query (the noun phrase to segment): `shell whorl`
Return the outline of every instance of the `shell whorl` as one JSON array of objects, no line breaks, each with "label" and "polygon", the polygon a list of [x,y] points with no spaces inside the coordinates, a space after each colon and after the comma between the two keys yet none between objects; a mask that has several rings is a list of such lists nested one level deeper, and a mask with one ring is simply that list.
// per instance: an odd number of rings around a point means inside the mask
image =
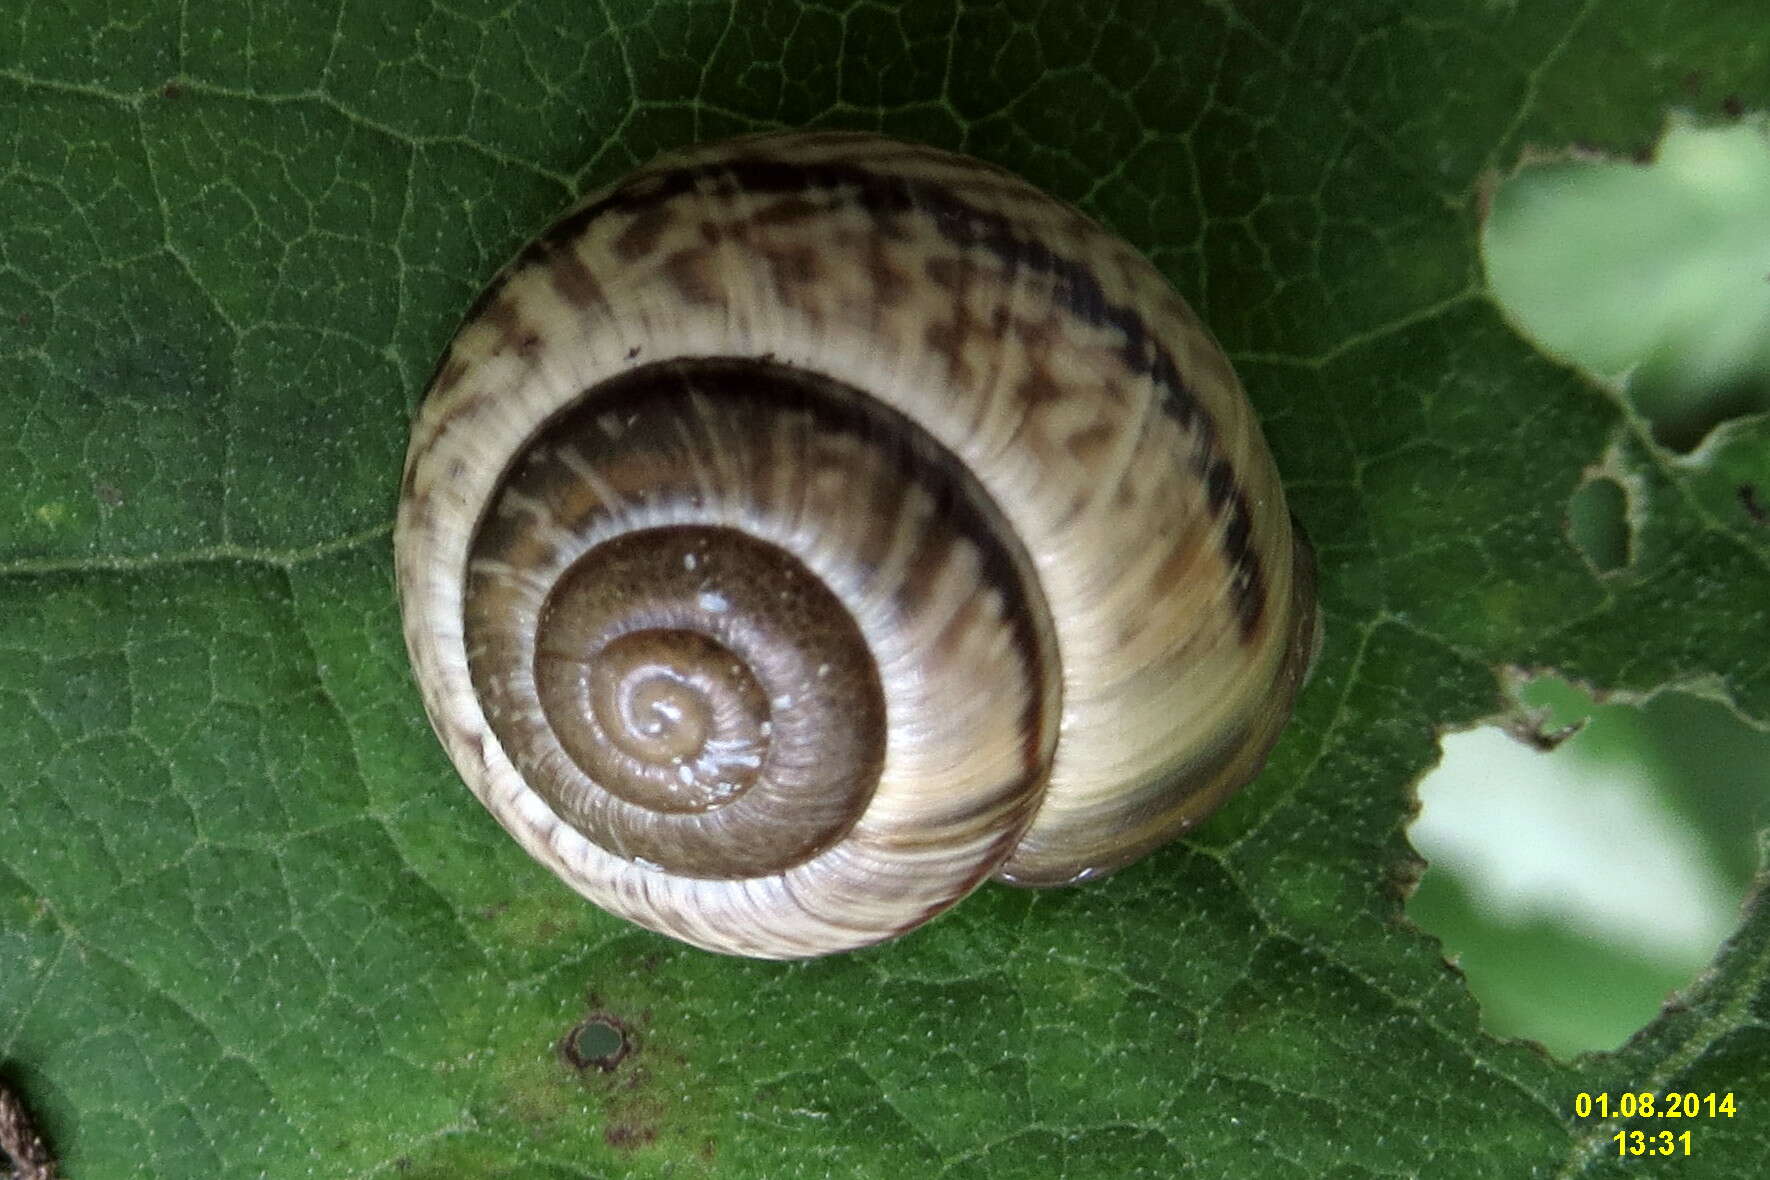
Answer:
[{"label": "shell whorl", "polygon": [[566,213],[489,286],[443,359],[414,426],[395,544],[407,640],[432,724],[475,794],[530,852],[591,899],[642,924],[712,950],[796,958],[873,943],[927,920],[992,874],[1020,884],[1061,884],[1117,869],[1189,827],[1257,771],[1284,721],[1314,644],[1313,569],[1244,396],[1209,334],[1147,261],[1074,210],[982,162],[867,135],[806,132],[709,144],[657,161]]}]

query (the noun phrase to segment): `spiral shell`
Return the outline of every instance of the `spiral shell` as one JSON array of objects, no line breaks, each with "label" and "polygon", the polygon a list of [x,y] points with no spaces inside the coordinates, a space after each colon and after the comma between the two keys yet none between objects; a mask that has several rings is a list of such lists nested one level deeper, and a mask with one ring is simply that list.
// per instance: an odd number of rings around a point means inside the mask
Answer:
[{"label": "spiral shell", "polygon": [[574,208],[524,250],[479,299],[440,365],[413,428],[394,544],[408,647],[430,720],[466,783],[523,847],[586,897],[639,924],[711,950],[769,958],[807,957],[882,941],[939,914],[990,875],[1027,886],[1074,882],[1119,868],[1190,827],[1257,772],[1286,717],[1316,643],[1312,558],[1289,517],[1270,456],[1231,369],[1207,331],[1149,263],[1075,210],[983,162],[861,133],[793,133],[709,144],[658,160]]}]

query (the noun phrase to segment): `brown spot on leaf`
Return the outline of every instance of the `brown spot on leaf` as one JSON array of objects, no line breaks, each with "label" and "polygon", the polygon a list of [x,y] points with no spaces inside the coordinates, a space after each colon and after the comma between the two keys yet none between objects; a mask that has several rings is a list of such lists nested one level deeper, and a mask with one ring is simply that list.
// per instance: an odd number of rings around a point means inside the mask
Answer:
[{"label": "brown spot on leaf", "polygon": [[1756,524],[1762,526],[1770,525],[1770,511],[1761,500],[1757,487],[1751,483],[1743,483],[1738,486],[1737,497],[1742,507],[1750,519]]},{"label": "brown spot on leaf", "polygon": [[1404,906],[1416,891],[1427,868],[1427,862],[1416,854],[1405,858],[1391,867],[1385,882],[1386,891]]},{"label": "brown spot on leaf", "polygon": [[631,1151],[648,1145],[654,1142],[658,1136],[657,1128],[648,1124],[639,1123],[615,1122],[606,1127],[604,1131],[604,1142],[612,1149],[620,1151]]}]

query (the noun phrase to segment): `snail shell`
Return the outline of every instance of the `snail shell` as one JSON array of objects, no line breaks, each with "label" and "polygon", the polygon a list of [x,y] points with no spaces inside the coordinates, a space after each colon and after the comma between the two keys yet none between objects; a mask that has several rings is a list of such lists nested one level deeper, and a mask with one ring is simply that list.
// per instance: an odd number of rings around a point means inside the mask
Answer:
[{"label": "snail shell", "polygon": [[430,720],[466,783],[524,848],[586,897],[639,924],[711,950],[775,959],[812,956],[889,939],[943,911],[989,876],[1024,886],[1070,883],[1117,869],[1189,828],[1257,772],[1285,720],[1316,643],[1312,564],[1247,401],[1211,335],[1148,262],[1074,209],[981,161],[863,134],[822,132],[746,137],[662,158],[576,206],[524,250],[479,299],[439,366],[412,434],[394,543],[407,643]]}]

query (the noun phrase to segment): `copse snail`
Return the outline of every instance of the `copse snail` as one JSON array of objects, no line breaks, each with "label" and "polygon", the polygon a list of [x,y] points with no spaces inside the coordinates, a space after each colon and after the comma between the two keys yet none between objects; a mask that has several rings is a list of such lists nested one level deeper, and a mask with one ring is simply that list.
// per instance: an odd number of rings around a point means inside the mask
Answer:
[{"label": "copse snail", "polygon": [[394,542],[406,640],[429,718],[464,780],[524,848],[582,894],[619,916],[709,950],[767,958],[806,957],[878,943],[936,916],[990,876],[1022,886],[1072,883],[1120,868],[1193,825],[1257,772],[1288,715],[1316,643],[1313,565],[1239,382],[1209,333],[1150,263],[1072,207],[981,161],[866,134],[809,131],[696,146],[650,164],[566,212],[495,278],[460,327],[423,400],[411,438]]}]

